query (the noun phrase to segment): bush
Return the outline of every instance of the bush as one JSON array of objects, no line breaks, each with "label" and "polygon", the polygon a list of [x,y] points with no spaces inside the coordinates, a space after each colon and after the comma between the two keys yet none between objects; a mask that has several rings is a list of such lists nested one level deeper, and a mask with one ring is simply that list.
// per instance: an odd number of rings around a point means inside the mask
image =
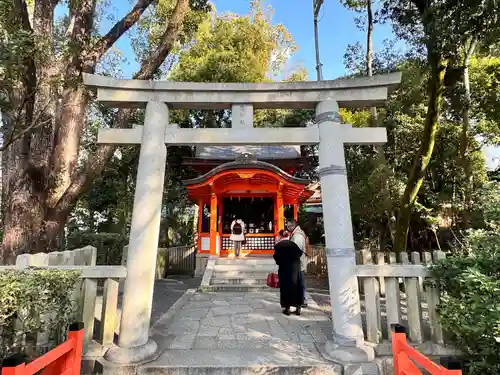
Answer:
[{"label": "bush", "polygon": [[121,265],[123,249],[128,243],[128,238],[125,238],[122,234],[114,233],[80,233],[76,232],[68,235],[67,242],[67,248],[70,250],[83,247],[89,245],[97,248],[97,258],[96,265]]},{"label": "bush", "polygon": [[500,296],[500,194],[486,197],[488,201],[483,210],[487,229],[476,230],[469,232],[463,247],[452,256],[432,266],[431,272],[441,290],[439,313],[440,321],[456,348],[463,352],[467,361],[467,373],[477,375],[500,374]]},{"label": "bush", "polygon": [[29,359],[35,356],[36,337],[38,333],[48,333],[50,338],[56,345],[64,341],[69,324],[74,320],[77,307],[72,297],[79,274],[77,271],[29,269],[25,270],[11,270],[0,272],[0,358],[17,353],[26,353]]}]

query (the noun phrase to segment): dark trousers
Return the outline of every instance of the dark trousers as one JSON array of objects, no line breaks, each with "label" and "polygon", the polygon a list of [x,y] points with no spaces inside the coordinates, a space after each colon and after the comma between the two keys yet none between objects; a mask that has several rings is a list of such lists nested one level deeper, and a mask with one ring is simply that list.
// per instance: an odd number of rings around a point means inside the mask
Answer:
[{"label": "dark trousers", "polygon": [[233,241],[233,245],[235,253],[235,256],[239,256],[240,254],[241,247],[242,245],[242,241]]},{"label": "dark trousers", "polygon": [[303,271],[301,271],[301,284],[303,292],[304,300],[305,302],[306,298],[306,289],[305,276],[305,272]]}]

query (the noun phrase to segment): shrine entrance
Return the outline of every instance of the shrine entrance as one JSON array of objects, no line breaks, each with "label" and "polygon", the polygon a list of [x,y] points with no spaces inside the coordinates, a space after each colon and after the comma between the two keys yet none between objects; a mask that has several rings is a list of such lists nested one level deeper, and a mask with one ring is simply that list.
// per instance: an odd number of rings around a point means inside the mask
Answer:
[{"label": "shrine entrance", "polygon": [[[356,128],[341,122],[339,107],[354,108],[381,106],[386,100],[389,90],[400,83],[401,73],[351,79],[315,82],[263,83],[205,83],[129,80],[118,80],[108,77],[84,74],[84,84],[97,90],[97,100],[110,107],[145,108],[144,125],[128,129],[99,129],[98,144],[141,144],[127,259],[127,276],[125,282],[118,345],[107,350],[105,358],[114,363],[136,363],[154,356],[159,346],[150,337],[150,325],[167,152],[168,145],[187,146],[319,145],[318,151],[319,167],[317,172],[321,186],[332,319],[333,340],[326,343],[323,350],[329,358],[338,361],[363,362],[374,359],[374,349],[364,344],[350,207],[344,144],[384,144],[387,139],[386,128]],[[170,108],[195,109],[231,109],[232,129],[180,129],[169,121]],[[253,128],[253,110],[255,109],[315,109],[316,116],[313,126],[282,129],[274,127]],[[255,176],[267,176],[258,180],[261,186],[268,185],[279,206],[286,186],[297,192],[293,199],[300,199],[304,185],[279,174],[251,165]],[[217,249],[218,191],[224,191],[226,184],[216,184],[215,178],[207,176],[210,198],[211,208],[210,227],[215,229],[216,235],[210,237],[210,251]],[[242,184],[243,170],[239,173],[225,171],[235,177],[228,184]],[[280,211],[276,214],[278,227],[285,221]],[[247,178],[244,186],[238,188],[247,191],[253,179]]]},{"label": "shrine entrance", "polygon": [[293,208],[293,216],[297,218],[299,205],[310,197],[314,192],[307,190],[308,180],[294,177],[274,165],[257,160],[252,155],[244,154],[232,162],[223,164],[200,177],[184,181],[189,198],[198,205],[199,210],[198,219],[198,250],[200,254],[207,253],[217,256],[227,256],[233,253],[233,245],[230,239],[230,226],[233,218],[242,219],[246,226],[245,243],[242,248],[242,255],[253,254],[272,254],[276,236],[285,225],[284,207],[290,204]]}]

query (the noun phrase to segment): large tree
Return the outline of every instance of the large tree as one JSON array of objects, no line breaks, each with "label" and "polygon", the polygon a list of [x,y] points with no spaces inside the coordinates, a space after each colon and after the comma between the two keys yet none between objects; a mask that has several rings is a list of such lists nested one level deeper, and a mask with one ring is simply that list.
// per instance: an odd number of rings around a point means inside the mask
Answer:
[{"label": "large tree", "polygon": [[463,71],[460,46],[464,46],[473,38],[479,40],[488,45],[498,38],[500,27],[496,1],[442,0],[385,0],[383,12],[390,17],[397,35],[410,43],[413,48],[420,49],[425,56],[426,67],[428,72],[427,85],[427,108],[420,146],[414,158],[412,168],[409,174],[405,189],[400,201],[394,245],[396,251],[405,251],[407,243],[408,231],[412,213],[415,207],[418,194],[424,180],[434,149],[439,123],[442,119],[441,112],[445,89],[455,85]]},{"label": "large tree", "polygon": [[[284,26],[272,23],[271,8],[262,8],[259,1],[253,1],[248,14],[242,15],[213,13],[210,17],[204,17],[188,46],[172,59],[168,58],[157,76],[177,81],[220,82],[256,82],[269,81],[270,74],[278,72],[295,48],[292,38]],[[77,231],[78,227],[93,231],[111,231],[126,234],[129,227],[135,183],[134,175],[137,165],[137,147],[120,148],[120,156],[113,157],[91,188],[80,200],[71,220],[71,231]],[[174,246],[192,241],[192,226],[186,224],[186,217],[192,214],[192,206],[185,195],[181,180],[195,176],[190,168],[183,164],[183,157],[192,155],[193,147],[169,147],[162,215],[160,246]],[[220,127],[229,126],[231,111],[173,110],[170,119],[184,127]],[[138,24],[139,30],[133,41],[133,48],[139,56],[148,55],[144,51],[148,49],[147,39],[157,40],[158,30],[151,30],[147,25],[157,23],[146,15]],[[86,148],[92,147],[93,137],[85,136],[83,140]],[[97,126],[88,126],[86,130],[94,134]],[[256,123],[262,111],[257,111]]]},{"label": "large tree", "polygon": [[[85,126],[88,106],[91,97],[82,83],[82,73],[94,73],[103,59],[119,38],[133,27],[153,4],[166,9],[160,33],[145,56],[141,56],[140,69],[133,75],[134,79],[152,79],[176,45],[180,35],[191,30],[183,29],[184,22],[191,12],[208,10],[205,0],[138,0],[131,10],[104,34],[97,33],[97,9],[101,4],[96,0],[68,1],[68,16],[54,21],[54,10],[60,4],[60,0],[37,0],[33,2],[22,0],[0,0],[0,37],[2,41],[0,49],[0,96],[3,126],[3,189],[4,201],[2,257],[5,263],[12,262],[17,254],[25,252],[47,251],[56,246],[56,238],[79,197],[102,171],[106,163],[116,150],[114,146],[101,146],[93,153],[82,168],[77,168],[80,146],[80,137]],[[131,125],[133,110],[118,110],[111,115],[112,127],[126,127]]]}]

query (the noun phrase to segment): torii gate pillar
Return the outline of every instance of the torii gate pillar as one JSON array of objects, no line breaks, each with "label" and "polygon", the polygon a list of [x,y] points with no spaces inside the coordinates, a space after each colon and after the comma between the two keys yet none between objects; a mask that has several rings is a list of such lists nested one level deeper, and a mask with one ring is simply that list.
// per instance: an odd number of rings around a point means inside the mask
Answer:
[{"label": "torii gate pillar", "polygon": [[373,360],[374,356],[373,348],[364,345],[357,278],[355,270],[355,253],[344,149],[344,143],[342,139],[342,127],[338,103],[333,100],[327,100],[319,103],[316,107],[316,122],[319,127],[319,173],[322,196],[323,215],[325,235],[330,297],[331,301],[333,332],[334,337],[332,342],[328,342],[325,348],[326,356],[333,360],[343,362],[364,362]]},{"label": "torii gate pillar", "polygon": [[115,363],[126,363],[137,362],[154,354],[157,350],[157,345],[155,341],[149,339],[149,330],[151,315],[157,254],[167,153],[167,148],[164,141],[164,135],[169,122],[169,111],[166,104],[158,102],[148,102],[146,108],[145,121],[142,133],[142,137],[137,174],[129,244],[127,255],[127,276],[125,281],[118,347],[111,347],[106,354],[106,358]]}]

